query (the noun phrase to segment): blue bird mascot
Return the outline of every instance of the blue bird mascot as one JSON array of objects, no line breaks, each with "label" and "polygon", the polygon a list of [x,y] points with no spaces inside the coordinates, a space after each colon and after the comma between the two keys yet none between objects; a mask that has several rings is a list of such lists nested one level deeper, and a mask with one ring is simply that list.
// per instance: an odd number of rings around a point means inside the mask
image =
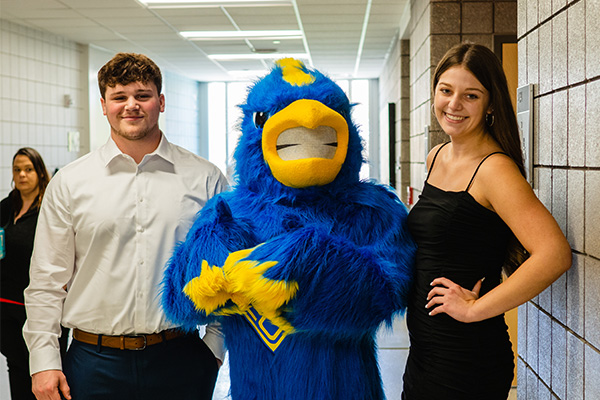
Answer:
[{"label": "blue bird mascot", "polygon": [[375,334],[382,323],[390,324],[394,315],[404,310],[411,281],[415,246],[406,229],[407,209],[392,191],[381,185],[359,179],[363,149],[356,125],[351,120],[351,104],[341,88],[319,71],[310,70],[295,59],[281,59],[270,73],[253,84],[242,107],[241,136],[235,151],[235,183],[233,190],[219,194],[205,205],[183,243],[178,244],[168,265],[163,283],[162,304],[169,318],[190,330],[218,318],[222,324],[230,362],[230,395],[233,400],[376,400],[384,397],[376,356]]}]

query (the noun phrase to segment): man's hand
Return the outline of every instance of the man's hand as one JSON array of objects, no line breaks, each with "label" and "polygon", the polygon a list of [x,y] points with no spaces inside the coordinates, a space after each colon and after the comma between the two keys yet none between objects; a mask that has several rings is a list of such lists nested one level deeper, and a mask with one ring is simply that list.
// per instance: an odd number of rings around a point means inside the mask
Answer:
[{"label": "man's hand", "polygon": [[66,378],[62,371],[58,370],[47,370],[36,373],[32,375],[32,390],[37,399],[38,400],[61,400],[59,390],[67,400],[71,399],[69,386],[68,386]]}]

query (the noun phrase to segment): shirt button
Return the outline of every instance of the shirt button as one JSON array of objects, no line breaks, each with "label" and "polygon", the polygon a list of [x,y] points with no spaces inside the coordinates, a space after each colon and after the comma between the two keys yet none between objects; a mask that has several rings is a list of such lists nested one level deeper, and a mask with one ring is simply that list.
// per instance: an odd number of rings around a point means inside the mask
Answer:
[{"label": "shirt button", "polygon": [[140,233],[144,232],[144,228],[140,226],[138,226],[137,231]]}]

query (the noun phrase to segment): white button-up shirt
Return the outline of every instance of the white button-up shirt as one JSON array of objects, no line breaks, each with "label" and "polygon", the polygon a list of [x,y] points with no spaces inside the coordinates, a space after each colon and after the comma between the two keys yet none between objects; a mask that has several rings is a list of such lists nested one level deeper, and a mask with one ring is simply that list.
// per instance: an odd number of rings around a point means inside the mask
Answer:
[{"label": "white button-up shirt", "polygon": [[[160,290],[164,269],[176,242],[183,241],[198,212],[209,199],[226,188],[227,181],[217,167],[205,160],[171,143],[163,135],[155,152],[145,156],[139,165],[129,156],[122,153],[111,138],[105,145],[62,168],[51,180],[44,197],[37,227],[30,273],[30,284],[24,293],[28,317],[23,331],[30,351],[30,373],[61,368],[58,340],[60,325],[98,334],[113,335],[150,334],[174,327],[166,318],[160,304]],[[223,340],[219,330],[209,326],[204,339],[215,355],[222,360]]]}]

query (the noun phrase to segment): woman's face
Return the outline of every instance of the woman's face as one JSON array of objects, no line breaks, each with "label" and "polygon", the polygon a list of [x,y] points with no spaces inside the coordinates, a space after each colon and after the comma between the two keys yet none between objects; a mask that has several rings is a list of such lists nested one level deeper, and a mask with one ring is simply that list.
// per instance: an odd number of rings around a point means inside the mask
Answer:
[{"label": "woman's face", "polygon": [[14,160],[13,165],[13,180],[15,184],[15,188],[23,195],[25,195],[39,192],[39,177],[30,159],[24,155],[17,155]]},{"label": "woman's face", "polygon": [[458,65],[450,68],[442,73],[435,89],[434,99],[435,115],[445,133],[452,137],[464,137],[468,135],[485,133],[485,114],[492,111],[489,107],[489,93],[471,72],[462,66]]}]

